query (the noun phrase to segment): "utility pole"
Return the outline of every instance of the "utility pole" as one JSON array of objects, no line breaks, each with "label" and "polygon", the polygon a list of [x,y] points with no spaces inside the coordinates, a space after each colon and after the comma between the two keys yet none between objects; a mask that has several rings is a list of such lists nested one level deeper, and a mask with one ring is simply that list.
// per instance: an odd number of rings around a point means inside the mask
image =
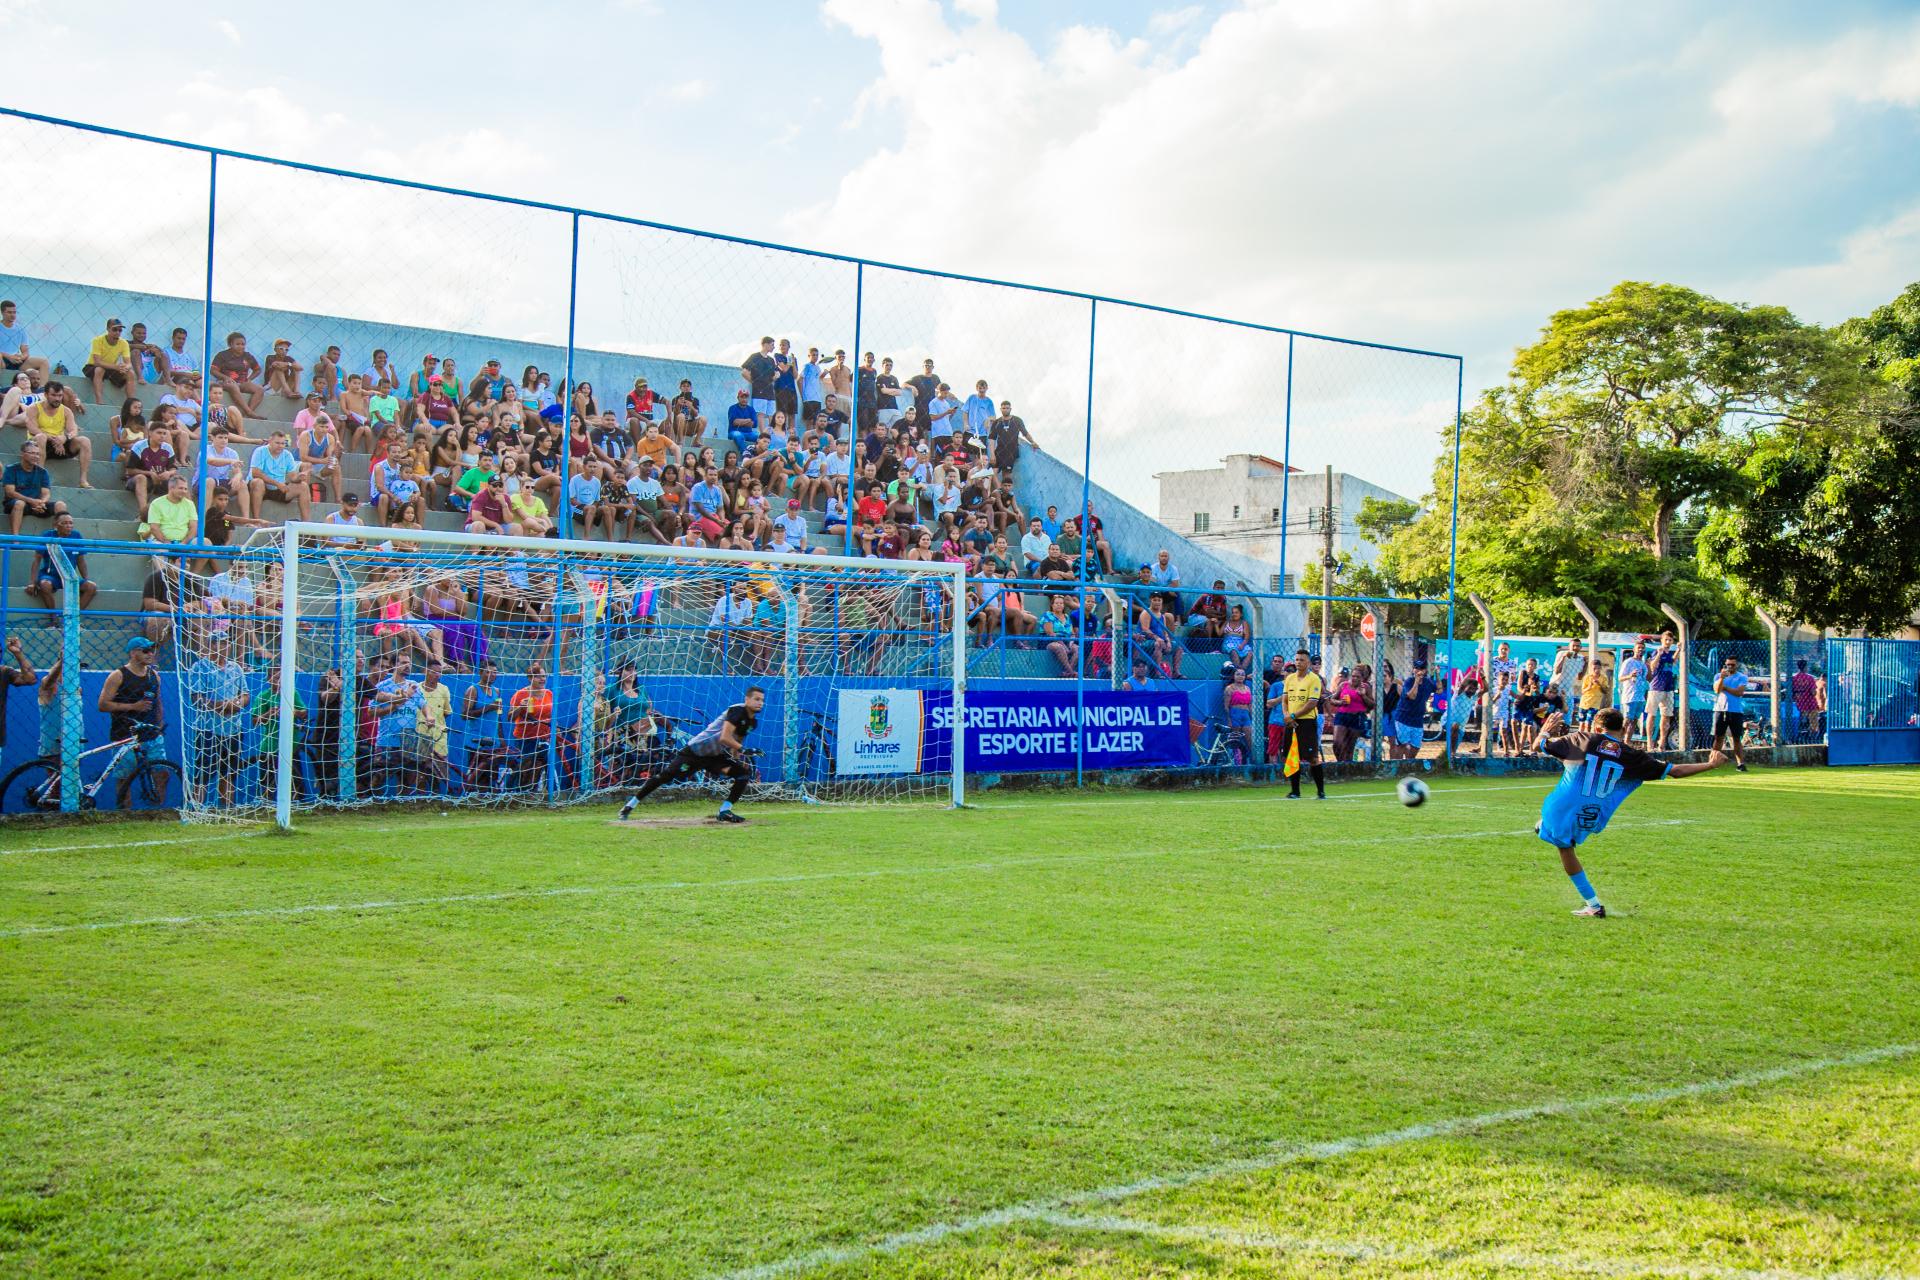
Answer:
[{"label": "utility pole", "polygon": [[1333,578],[1337,563],[1334,554],[1334,540],[1337,518],[1333,500],[1333,472],[1330,463],[1325,470],[1325,504],[1321,513],[1321,531],[1323,536],[1322,583],[1323,587],[1321,652],[1323,668],[1330,677],[1335,667],[1335,660],[1331,650],[1331,600],[1333,593]]}]

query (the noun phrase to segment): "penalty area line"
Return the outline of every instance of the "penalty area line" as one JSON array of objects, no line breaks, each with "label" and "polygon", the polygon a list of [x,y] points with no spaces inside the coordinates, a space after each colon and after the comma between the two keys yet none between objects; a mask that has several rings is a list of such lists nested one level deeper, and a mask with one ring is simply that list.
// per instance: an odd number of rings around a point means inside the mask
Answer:
[{"label": "penalty area line", "polygon": [[1536,1120],[1581,1115],[1597,1111],[1694,1099],[1793,1080],[1831,1070],[1868,1065],[1906,1058],[1920,1051],[1920,1043],[1900,1043],[1720,1078],[1642,1091],[1545,1102],[1522,1107],[1420,1123],[1396,1129],[1307,1143],[1274,1142],[1265,1153],[1020,1203],[855,1244],[827,1246],[718,1275],[714,1280],[768,1280],[802,1274],[826,1266],[857,1262],[986,1230],[1029,1223],[1043,1223],[1078,1206],[1117,1202],[1152,1192],[1174,1190],[1226,1177],[1264,1172],[1300,1162],[1337,1159],[1363,1152]]},{"label": "penalty area line", "polygon": [[[866,868],[706,880],[684,880],[503,890],[412,898],[392,898],[237,909],[206,913],[21,926],[0,931],[0,941],[147,927],[175,926],[379,912],[458,905],[625,894],[799,884],[826,881],[994,871],[1011,868],[1043,867],[1202,854],[1239,854],[1298,848],[1296,843],[1244,843],[1203,851],[1182,846],[1020,858],[990,858],[970,862],[921,866]],[[1345,838],[1340,843],[1349,846],[1517,837],[1535,834],[1530,828],[1457,832],[1397,832]],[[1691,819],[1669,819],[1614,824],[1619,827],[1686,825]]]}]

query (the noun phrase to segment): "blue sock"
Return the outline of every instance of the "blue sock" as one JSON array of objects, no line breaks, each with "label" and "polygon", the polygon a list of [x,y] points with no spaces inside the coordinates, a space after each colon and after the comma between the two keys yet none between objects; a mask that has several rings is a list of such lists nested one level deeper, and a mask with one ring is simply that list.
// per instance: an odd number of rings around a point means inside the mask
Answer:
[{"label": "blue sock", "polygon": [[1584,870],[1569,875],[1573,886],[1587,904],[1591,905],[1596,904],[1599,900]]},{"label": "blue sock", "polygon": [[733,806],[731,801],[722,801],[719,807],[719,812],[728,812],[732,810]]}]

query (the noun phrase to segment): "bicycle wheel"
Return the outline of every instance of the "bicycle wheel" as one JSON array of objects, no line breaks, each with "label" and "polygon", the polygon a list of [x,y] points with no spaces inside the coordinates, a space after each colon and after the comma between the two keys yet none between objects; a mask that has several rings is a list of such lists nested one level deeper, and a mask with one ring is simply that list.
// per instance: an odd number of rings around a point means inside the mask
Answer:
[{"label": "bicycle wheel", "polygon": [[9,814],[58,811],[59,807],[57,791],[61,764],[54,758],[48,757],[27,761],[9,772],[0,784],[0,813]]},{"label": "bicycle wheel", "polygon": [[170,761],[150,760],[139,765],[120,783],[116,794],[118,807],[124,811],[157,810],[177,810],[183,807],[185,794],[183,778],[179,766]]}]

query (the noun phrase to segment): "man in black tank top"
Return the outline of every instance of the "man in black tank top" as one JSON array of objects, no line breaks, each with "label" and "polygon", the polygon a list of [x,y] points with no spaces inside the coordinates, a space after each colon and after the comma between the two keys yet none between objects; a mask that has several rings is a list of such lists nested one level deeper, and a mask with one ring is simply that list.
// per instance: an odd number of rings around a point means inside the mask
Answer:
[{"label": "man in black tank top", "polygon": [[144,760],[161,758],[163,748],[162,727],[164,720],[160,697],[160,682],[154,667],[154,643],[143,635],[128,641],[128,655],[126,664],[110,673],[104,682],[97,703],[97,710],[110,716],[110,735],[116,741],[131,737],[139,738],[139,747],[121,757],[115,772],[123,775]]}]

